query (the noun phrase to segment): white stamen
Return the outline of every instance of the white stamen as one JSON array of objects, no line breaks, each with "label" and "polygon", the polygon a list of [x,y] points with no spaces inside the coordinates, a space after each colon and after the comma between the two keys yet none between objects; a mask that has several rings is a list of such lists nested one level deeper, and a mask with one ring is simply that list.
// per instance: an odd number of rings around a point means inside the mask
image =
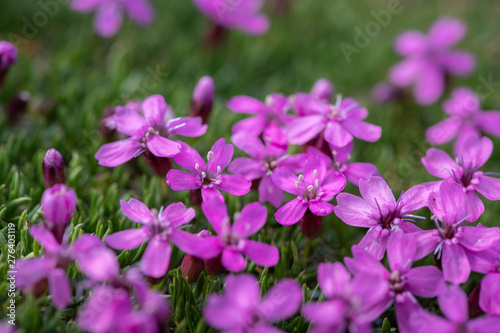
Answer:
[{"label": "white stamen", "polygon": [[319,181],[317,178],[315,181],[315,186],[318,187],[319,187]]},{"label": "white stamen", "polygon": [[313,171],[313,174],[316,179],[318,177],[318,173],[316,169]]},{"label": "white stamen", "polygon": [[197,162],[195,165],[195,169],[198,170],[200,166],[199,165]]},{"label": "white stamen", "polygon": [[207,159],[208,161],[212,161],[214,159],[214,155],[213,151],[209,151],[207,154]]},{"label": "white stamen", "polygon": [[305,181],[304,180],[304,178],[302,174],[301,173],[298,177],[298,181],[301,182]]},{"label": "white stamen", "polygon": [[332,150],[332,155],[335,156],[338,154],[336,150]]},{"label": "white stamen", "polygon": [[201,174],[202,178],[205,178],[206,177],[206,173],[202,171]]},{"label": "white stamen", "polygon": [[265,100],[265,104],[269,106],[272,105],[273,101],[272,97],[273,96],[269,95],[267,96],[266,96]]},{"label": "white stamen", "polygon": [[219,166],[217,166],[217,172],[220,173],[221,171],[221,167]]},{"label": "white stamen", "polygon": [[298,188],[299,188],[299,183],[297,180],[295,183],[295,187]]},{"label": "white stamen", "polygon": [[311,185],[310,184],[307,188],[308,191],[311,192],[313,191],[314,187]]}]

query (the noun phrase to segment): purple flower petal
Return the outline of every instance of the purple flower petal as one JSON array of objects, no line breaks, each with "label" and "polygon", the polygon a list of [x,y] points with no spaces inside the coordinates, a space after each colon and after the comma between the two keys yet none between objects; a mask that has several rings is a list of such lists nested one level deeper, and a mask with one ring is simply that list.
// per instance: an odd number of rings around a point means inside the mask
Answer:
[{"label": "purple flower petal", "polygon": [[419,31],[408,31],[401,34],[396,38],[395,45],[395,51],[403,56],[411,56],[414,54],[423,54],[427,49],[427,36]]},{"label": "purple flower petal", "polygon": [[458,323],[463,323],[467,321],[468,317],[468,305],[467,296],[463,290],[459,286],[447,285],[438,297],[438,303],[442,312],[447,318],[453,322]]},{"label": "purple flower petal", "polygon": [[474,186],[477,191],[488,199],[491,200],[500,200],[500,179],[482,175],[482,176],[479,177],[479,184],[478,184]]},{"label": "purple flower petal", "polygon": [[167,105],[163,96],[156,94],[158,95],[153,95],[146,98],[142,103],[142,110],[145,117],[149,125],[162,124],[165,116],[167,112]]},{"label": "purple flower petal", "polygon": [[146,241],[151,237],[151,233],[147,227],[142,227],[138,229],[130,229],[117,232],[107,236],[104,239],[107,244],[112,248],[119,250],[130,250],[135,248],[139,246]]},{"label": "purple flower petal", "polygon": [[117,106],[115,109],[115,113],[114,117],[116,124],[116,129],[120,132],[129,136],[135,136],[141,129],[147,125],[146,121],[140,113],[136,111],[125,107]]},{"label": "purple flower petal", "polygon": [[59,253],[61,250],[61,245],[57,241],[53,234],[48,230],[46,229],[44,225],[32,225],[29,230],[30,235],[40,244],[44,247],[45,251],[55,254]]},{"label": "purple flower petal", "polygon": [[164,209],[159,219],[162,224],[166,222],[173,227],[178,227],[192,220],[195,216],[195,212],[193,208],[187,209],[182,202],[180,202],[171,204]]},{"label": "purple flower petal", "polygon": [[484,205],[477,193],[474,191],[470,190],[465,192],[465,204],[466,216],[470,216],[465,220],[468,222],[473,222],[477,220],[482,214],[484,211]]},{"label": "purple flower petal", "polygon": [[442,240],[441,236],[439,234],[438,230],[427,230],[418,232],[412,234],[417,240],[418,245],[417,247],[417,251],[415,256],[415,260],[418,260],[426,256],[430,253],[434,251]]},{"label": "purple flower petal", "polygon": [[302,289],[296,281],[292,279],[282,279],[268,291],[259,307],[260,312],[269,322],[278,322],[287,319],[296,313],[300,308],[302,301]]},{"label": "purple flower petal", "polygon": [[424,63],[420,60],[416,60],[412,58],[399,62],[390,69],[389,77],[391,83],[398,87],[404,87],[408,86],[413,83],[422,69]]},{"label": "purple flower petal", "polygon": [[371,217],[372,213],[372,208],[366,201],[359,197],[353,195],[349,193],[341,193],[336,197],[338,205],[334,209],[335,214],[345,223],[352,226],[363,227],[372,227],[378,223]]},{"label": "purple flower petal", "polygon": [[23,288],[30,288],[43,279],[47,278],[52,270],[56,267],[56,262],[55,258],[30,258],[32,259],[18,260],[16,263],[15,270],[18,272],[16,276],[16,287]]},{"label": "purple flower petal", "polygon": [[268,202],[276,208],[278,208],[281,206],[283,199],[283,191],[276,186],[272,180],[272,177],[269,175],[264,175],[260,181],[258,189],[259,195],[259,201],[264,202]]},{"label": "purple flower petal", "polygon": [[346,184],[346,180],[344,175],[339,173],[335,176],[325,180],[321,186],[322,194],[321,196],[320,196],[322,200],[329,201],[336,195],[343,190]]},{"label": "purple flower petal", "polygon": [[140,143],[136,140],[130,139],[123,140],[114,142],[103,145],[97,152],[95,156],[99,163],[101,165],[109,167],[115,167],[124,163],[130,160],[135,157],[143,151]]},{"label": "purple flower petal", "polygon": [[171,169],[168,173],[166,179],[167,184],[174,190],[177,191],[198,189],[201,187],[200,176],[189,172],[179,170]]},{"label": "purple flower petal", "polygon": [[146,26],[152,23],[154,19],[155,14],[154,9],[151,5],[148,0],[138,1],[130,0],[122,2],[125,10],[128,16],[139,25]]},{"label": "purple flower petal", "polygon": [[241,253],[229,247],[227,247],[222,251],[222,255],[221,260],[223,266],[228,270],[234,272],[239,272],[243,270],[246,266],[247,265],[245,259]]},{"label": "purple flower petal", "polygon": [[234,112],[240,113],[253,114],[260,114],[266,111],[267,107],[264,103],[254,98],[247,96],[234,96],[227,102],[226,106]]},{"label": "purple flower petal", "polygon": [[260,139],[257,137],[244,132],[237,132],[230,138],[234,145],[246,153],[254,159],[259,159],[266,154],[266,148]]},{"label": "purple flower petal", "polygon": [[249,240],[245,240],[244,244],[243,254],[258,265],[266,267],[270,267],[274,266],[278,263],[280,255],[279,256],[279,251],[276,247],[267,244]]},{"label": "purple flower petal", "polygon": [[500,316],[500,272],[496,272],[487,275],[483,278],[481,282],[481,286],[479,298],[479,305],[482,310],[489,314],[493,315]]},{"label": "purple flower petal", "polygon": [[246,324],[247,321],[250,314],[246,313],[232,303],[227,301],[225,297],[221,295],[211,295],[208,299],[207,303],[204,309],[204,315],[205,319],[210,326],[220,329],[229,330],[235,329]]},{"label": "purple flower petal", "polygon": [[500,111],[486,111],[476,116],[477,122],[482,131],[483,131],[497,137],[500,137]]},{"label": "purple flower petal", "polygon": [[297,195],[301,194],[299,190],[296,186],[295,183],[298,179],[296,175],[293,172],[286,168],[278,168],[274,170],[271,176],[274,184],[283,191]]},{"label": "purple flower petal", "polygon": [[164,276],[167,272],[170,262],[170,258],[172,249],[168,241],[163,239],[157,235],[151,239],[147,246],[145,251],[141,259],[141,270],[145,275],[150,276],[156,278],[160,278]]},{"label": "purple flower petal", "polygon": [[470,274],[471,270],[470,265],[465,252],[462,246],[455,244],[453,244],[448,240],[443,243],[442,258],[442,264],[443,272],[445,280],[449,281],[454,284],[460,284],[466,282]]},{"label": "purple flower petal", "polygon": [[444,76],[440,69],[433,64],[427,64],[422,70],[419,74],[419,76],[414,88],[414,96],[417,103],[421,105],[428,105],[432,104],[437,101],[442,94],[444,89]]},{"label": "purple flower petal", "polygon": [[227,174],[223,174],[221,177],[221,183],[217,185],[217,188],[222,191],[230,194],[239,196],[247,194],[250,190],[252,183],[248,180],[240,176]]},{"label": "purple flower petal", "polygon": [[317,135],[325,128],[324,119],[324,115],[309,115],[307,116],[299,117],[294,119],[289,123],[287,125],[285,132],[289,139],[289,143],[299,145],[303,144],[312,139]]},{"label": "purple flower petal", "polygon": [[349,181],[357,186],[359,186],[360,179],[367,180],[372,176],[382,177],[376,166],[370,163],[353,163],[348,165],[346,171],[345,169],[344,174],[348,181]]},{"label": "purple flower petal", "polygon": [[[224,229],[225,228],[229,228],[229,219],[226,206],[224,202],[217,199],[216,197],[211,200],[205,201],[202,202],[202,210],[205,216],[217,234],[222,234]],[[226,226],[223,225],[226,224]]]},{"label": "purple flower petal", "polygon": [[333,146],[338,147],[344,147],[350,144],[353,140],[353,136],[342,124],[337,121],[333,120],[328,122],[325,129],[324,136],[325,140]]},{"label": "purple flower petal", "polygon": [[249,158],[235,158],[229,166],[228,169],[229,172],[243,177],[248,180],[253,180],[258,179],[262,177],[266,174],[266,169],[265,169],[262,161]]},{"label": "purple flower petal", "polygon": [[318,266],[318,282],[322,290],[326,297],[330,298],[341,295],[348,286],[351,280],[351,276],[344,266],[339,262],[333,263],[320,263]]},{"label": "purple flower petal", "polygon": [[308,202],[300,198],[296,198],[283,206],[279,208],[275,215],[277,222],[283,225],[291,225],[296,223],[302,218],[306,211],[308,207]]},{"label": "purple flower petal", "polygon": [[442,65],[449,73],[460,76],[466,76],[472,73],[476,66],[476,62],[475,58],[471,53],[462,51],[450,51],[440,56],[439,59]]},{"label": "purple flower petal", "polygon": [[232,132],[236,134],[241,132],[251,134],[249,135],[257,136],[261,134],[267,124],[267,119],[263,116],[258,115],[256,116],[247,118],[237,122],[232,128]]},{"label": "purple flower petal", "polygon": [[462,246],[466,247],[469,251],[483,251],[490,248],[497,242],[500,240],[500,229],[497,227],[486,228],[488,227],[482,227],[462,226],[460,233],[456,235],[456,238]]},{"label": "purple flower petal", "polygon": [[401,273],[406,272],[410,269],[415,257],[417,249],[417,242],[415,238],[410,234],[406,234],[400,230],[395,230],[391,235],[388,240],[387,245],[387,256],[390,267],[392,271],[398,271]]},{"label": "purple flower petal", "polygon": [[309,208],[311,212],[315,215],[320,216],[325,216],[330,214],[333,210],[334,206],[320,199],[315,199],[317,200],[311,200],[309,203]]},{"label": "purple flower petal", "polygon": [[314,303],[312,302],[305,304],[302,310],[302,314],[305,319],[320,327],[324,326],[326,328],[323,330],[311,331],[317,333],[322,332],[320,333],[332,332],[328,329],[331,327],[335,327],[335,325],[339,325],[344,322],[344,318],[348,310],[345,304],[340,300],[335,300],[319,303]]},{"label": "purple flower petal", "polygon": [[[173,160],[178,164],[184,168],[194,173],[198,173],[201,170],[205,170],[206,166],[205,162],[201,157],[197,151],[185,143],[180,141],[179,142],[181,148],[178,154],[173,157]],[[196,165],[199,165],[197,170]]]},{"label": "purple flower petal", "polygon": [[466,27],[464,23],[460,20],[450,17],[443,17],[438,20],[433,24],[429,30],[429,40],[431,44],[435,47],[439,49],[447,48],[457,43],[462,39],[466,32]]},{"label": "purple flower petal", "polygon": [[427,129],[426,134],[426,138],[431,144],[436,145],[441,145],[446,143],[450,141],[457,136],[460,129],[462,123],[460,119],[452,117],[453,118],[448,118],[434,125]]},{"label": "purple flower petal", "polygon": [[390,234],[389,230],[381,227],[377,226],[371,228],[358,244],[359,246],[378,260],[381,260],[384,256],[387,246],[387,242],[389,238]]},{"label": "purple flower petal", "polygon": [[52,297],[52,302],[57,308],[61,310],[66,308],[71,301],[72,294],[71,289],[70,282],[66,275],[65,271],[61,269],[54,269],[50,274],[48,278],[49,285],[49,289]]},{"label": "purple flower petal", "polygon": [[265,225],[267,217],[267,210],[265,206],[258,202],[253,202],[253,203],[246,205],[239,214],[233,223],[232,232],[237,233],[241,238],[246,238],[256,233]]},{"label": "purple flower petal", "polygon": [[153,135],[147,142],[147,147],[150,152],[154,155],[160,157],[172,157],[176,155],[180,152],[181,147],[179,143],[158,135]]},{"label": "purple flower petal", "polygon": [[379,177],[372,177],[367,181],[360,181],[359,187],[360,193],[365,201],[372,207],[380,207],[382,210],[384,206],[390,209],[394,208],[396,205],[396,201],[392,192],[390,188],[383,178]]},{"label": "purple flower petal", "polygon": [[97,12],[94,18],[94,27],[98,35],[102,37],[110,37],[116,34],[116,33],[120,28],[122,24],[123,19],[123,15],[120,7],[118,2],[112,2],[108,1],[104,2],[101,1],[98,8],[97,7]]},{"label": "purple flower petal", "polygon": [[211,151],[213,154],[213,159],[207,162],[207,170],[215,174],[219,174],[221,170],[225,170],[231,161],[234,151],[234,147],[230,144],[226,144],[224,139],[222,137],[212,146]]},{"label": "purple flower petal", "polygon": [[138,223],[145,224],[152,223],[155,217],[146,205],[137,199],[132,198],[127,202],[121,199],[120,203],[123,214],[128,218],[133,221]]},{"label": "purple flower petal", "polygon": [[353,136],[362,140],[370,142],[374,142],[380,139],[382,131],[381,127],[361,121],[357,119],[353,118],[348,118],[343,121],[343,125]]},{"label": "purple flower petal", "polygon": [[405,272],[406,282],[405,288],[413,294],[417,296],[422,297],[431,298],[437,296],[442,290],[445,286],[443,274],[437,267],[433,266],[422,266],[413,268],[406,273]]},{"label": "purple flower petal", "polygon": [[189,137],[197,137],[201,136],[205,134],[208,126],[202,124],[202,120],[201,117],[182,117],[173,119],[167,123],[170,133],[173,134]]},{"label": "purple flower petal", "polygon": [[427,152],[425,157],[422,158],[422,163],[428,172],[432,175],[439,178],[448,178],[453,170],[457,170],[459,167],[456,163],[447,153],[442,150],[430,148]]},{"label": "purple flower petal", "polygon": [[204,201],[211,201],[212,199],[216,199],[222,202],[226,201],[225,200],[224,197],[218,189],[214,188],[206,187],[208,188],[203,188],[201,189],[202,199]]}]

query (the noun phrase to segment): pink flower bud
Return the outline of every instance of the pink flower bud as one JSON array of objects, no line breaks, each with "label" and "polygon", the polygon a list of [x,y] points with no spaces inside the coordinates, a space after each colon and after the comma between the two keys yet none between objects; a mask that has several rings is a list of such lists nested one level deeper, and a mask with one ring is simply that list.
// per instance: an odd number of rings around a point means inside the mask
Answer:
[{"label": "pink flower bud", "polygon": [[156,174],[162,178],[165,178],[169,170],[171,169],[172,165],[170,159],[170,158],[156,156],[149,151],[145,151],[144,154],[146,161],[149,166]]},{"label": "pink flower bud", "polygon": [[208,76],[205,76],[200,79],[195,88],[193,94],[191,104],[191,109],[190,116],[195,117],[201,117],[203,124],[206,124],[210,114],[212,107],[214,99],[215,90],[214,83],[212,78]]},{"label": "pink flower bud", "polygon": [[[185,254],[181,266],[182,275],[187,278],[189,283],[195,283],[198,279],[200,274],[204,271],[205,267],[204,261],[194,256],[189,254]],[[207,238],[211,236],[210,232],[207,230],[202,230],[196,235],[202,238]]]},{"label": "pink flower bud", "polygon": [[46,154],[42,164],[43,178],[45,188],[51,187],[57,184],[65,184],[65,165],[62,157],[60,153],[55,149],[49,149]]},{"label": "pink flower bud", "polygon": [[67,187],[63,184],[58,184],[45,190],[42,196],[41,202],[43,215],[45,219],[48,228],[55,236],[58,241],[61,242],[67,225],[76,207],[77,198],[73,189]]},{"label": "pink flower bud", "polygon": [[221,262],[221,255],[211,259],[205,260],[205,268],[209,276],[212,276],[224,274],[227,270],[224,267]]},{"label": "pink flower bud", "polygon": [[324,100],[330,101],[333,93],[334,91],[334,87],[332,83],[328,80],[323,78],[316,81],[311,90],[311,95],[317,98]]},{"label": "pink flower bud", "polygon": [[0,41],[0,86],[1,86],[7,73],[9,68],[17,61],[17,51],[16,47],[12,44],[8,42],[4,41]]}]

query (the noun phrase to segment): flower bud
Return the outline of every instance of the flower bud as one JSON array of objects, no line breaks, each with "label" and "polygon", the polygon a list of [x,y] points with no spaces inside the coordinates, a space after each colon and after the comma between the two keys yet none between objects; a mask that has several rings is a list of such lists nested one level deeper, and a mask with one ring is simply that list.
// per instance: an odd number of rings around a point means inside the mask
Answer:
[{"label": "flower bud", "polygon": [[147,149],[144,153],[145,158],[147,163],[152,170],[159,176],[163,178],[165,178],[169,170],[171,169],[172,165],[170,159],[171,158],[168,158],[156,156],[149,151]]},{"label": "flower bud", "polygon": [[62,242],[65,230],[70,219],[76,207],[77,198],[73,189],[67,187],[63,184],[58,184],[45,190],[42,196],[41,202],[43,215],[45,219],[48,228],[54,235],[59,242]]},{"label": "flower bud", "polygon": [[205,268],[209,276],[212,276],[224,274],[226,271],[221,262],[221,255],[211,259],[205,260]]},{"label": "flower bud", "polygon": [[317,237],[321,234],[322,228],[322,217],[315,215],[308,209],[299,223],[301,227],[302,232],[305,237],[312,239]]},{"label": "flower bud", "polygon": [[[189,254],[185,254],[181,264],[182,275],[187,278],[189,283],[193,283],[197,281],[200,275],[205,269],[205,265],[203,260]],[[210,236],[210,232],[207,230],[202,230],[196,235],[202,238],[206,238]]]},{"label": "flower bud", "polygon": [[334,87],[332,83],[328,80],[323,78],[316,81],[311,90],[311,95],[315,97],[323,100],[330,101],[333,93],[334,91]]},{"label": "flower bud", "polygon": [[479,302],[479,298],[481,285],[480,283],[476,285],[476,286],[471,292],[468,297],[469,318],[476,318],[484,314],[484,313],[480,307]]},{"label": "flower bud", "polygon": [[1,86],[7,73],[9,68],[17,61],[17,51],[16,47],[12,44],[8,42],[4,41],[0,41],[0,86]]},{"label": "flower bud", "polygon": [[60,153],[55,149],[49,149],[46,154],[42,164],[43,179],[45,188],[49,188],[57,184],[65,184],[65,165],[62,157]]},{"label": "flower bud", "polygon": [[10,123],[14,123],[18,121],[26,112],[28,108],[28,104],[32,95],[26,91],[20,91],[12,98],[8,106],[7,112],[8,118]]},{"label": "flower bud", "polygon": [[194,90],[191,103],[191,109],[190,116],[195,117],[201,117],[203,124],[207,123],[213,105],[215,89],[213,79],[208,76],[203,76],[198,82]]}]

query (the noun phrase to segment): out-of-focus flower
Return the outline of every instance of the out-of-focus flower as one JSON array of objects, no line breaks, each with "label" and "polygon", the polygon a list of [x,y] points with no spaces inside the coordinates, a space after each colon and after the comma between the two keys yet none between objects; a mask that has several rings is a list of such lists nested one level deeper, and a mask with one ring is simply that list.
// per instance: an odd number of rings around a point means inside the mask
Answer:
[{"label": "out-of-focus flower", "polygon": [[428,172],[434,176],[439,178],[451,180],[461,185],[462,189],[466,196],[465,204],[466,206],[466,222],[475,222],[484,211],[484,206],[477,192],[481,194],[489,200],[500,200],[500,179],[488,176],[478,169],[485,164],[490,157],[493,150],[493,144],[491,140],[486,137],[479,137],[476,133],[470,132],[456,147],[456,160],[454,161],[447,153],[442,150],[432,148],[427,151],[426,156],[422,158],[422,163]]},{"label": "out-of-focus flower", "polygon": [[287,225],[295,224],[301,219],[308,209],[315,215],[320,216],[324,216],[330,214],[333,209],[333,205],[328,203],[336,195],[346,186],[346,180],[343,174],[335,174],[327,170],[327,165],[325,161],[319,157],[315,156],[309,156],[304,167],[304,172],[297,177],[294,173],[287,168],[277,168],[272,175],[272,179],[275,185],[284,191],[288,192],[297,196],[297,197],[280,208],[275,214],[276,219],[280,224]]},{"label": "out-of-focus flower", "polygon": [[261,0],[240,0],[236,1],[232,0],[193,0],[196,7],[216,24],[227,29],[235,29],[240,30],[250,35],[261,35],[267,32],[270,24],[268,18],[259,12],[265,2]]},{"label": "out-of-focus flower", "polygon": [[373,99],[379,103],[385,103],[395,99],[396,98],[401,94],[400,90],[389,83],[385,82],[381,82],[377,84],[376,84],[371,91],[371,95]]},{"label": "out-of-focus flower", "polygon": [[216,198],[212,198],[211,200],[202,202],[202,208],[203,212],[217,234],[217,236],[210,237],[204,252],[207,257],[215,258],[221,254],[221,262],[224,268],[233,272],[238,272],[243,270],[246,266],[245,256],[259,265],[267,267],[275,266],[279,260],[279,252],[277,248],[273,246],[247,239],[260,230],[265,224],[267,217],[267,210],[263,205],[257,202],[252,203],[244,207],[241,212],[235,213],[232,226],[230,220],[225,203]]},{"label": "out-of-focus flower", "polygon": [[70,6],[74,11],[86,13],[95,11],[94,26],[96,33],[102,37],[110,37],[116,34],[122,24],[124,15],[128,16],[136,23],[140,26],[146,26],[152,23],[155,15],[154,10],[148,0],[72,0]]},{"label": "out-of-focus flower", "polygon": [[211,112],[214,100],[215,89],[213,79],[208,76],[203,76],[198,82],[193,92],[191,104],[190,116],[195,117],[201,117],[203,125],[207,123]]},{"label": "out-of-focus flower", "polygon": [[495,333],[500,325],[500,316],[487,316],[473,319],[469,319],[467,297],[466,293],[458,286],[448,285],[438,297],[438,304],[445,318],[439,316],[422,309],[418,312],[408,313],[410,326],[409,327],[409,332],[422,333],[429,333],[476,332]]},{"label": "out-of-focus flower", "polygon": [[414,296],[429,298],[439,295],[445,286],[442,272],[436,266],[422,266],[413,268],[411,267],[416,257],[417,251],[417,239],[411,234],[404,233],[401,229],[391,234],[387,243],[387,255],[390,271],[372,255],[359,246],[352,247],[353,258],[345,258],[345,264],[354,276],[372,275],[376,275],[381,277],[385,280],[387,293],[374,308],[385,309],[394,301],[399,330],[402,332],[412,332],[407,328],[410,326],[408,312],[418,311],[420,307]]},{"label": "out-of-focus flower", "polygon": [[323,78],[316,81],[311,90],[310,95],[316,98],[327,101],[330,101],[332,97],[334,90],[334,85],[328,80],[324,78]]},{"label": "out-of-focus flower", "polygon": [[307,155],[315,155],[324,159],[329,167],[334,169],[336,173],[340,173],[344,175],[348,181],[358,186],[360,179],[367,180],[372,176],[381,176],[375,165],[368,163],[350,163],[353,146],[352,142],[344,147],[336,148],[334,147],[331,153],[331,157],[325,154],[316,148],[311,146],[307,148]]},{"label": "out-of-focus flower", "polygon": [[452,91],[450,99],[446,100],[443,104],[444,112],[450,117],[429,128],[426,132],[426,137],[429,142],[434,145],[439,145],[444,144],[456,138],[456,147],[462,144],[469,134],[469,132],[473,132],[479,135],[483,133],[489,134],[500,138],[500,111],[482,111],[479,98],[474,91],[468,88],[457,88]]},{"label": "out-of-focus flower", "polygon": [[57,150],[52,148],[48,150],[45,156],[43,161],[42,166],[43,179],[45,188],[51,187],[57,184],[65,184],[65,166],[64,161],[61,155]]},{"label": "out-of-focus flower", "polygon": [[[189,283],[192,283],[198,280],[198,278],[205,269],[205,265],[204,260],[193,255],[186,253],[183,258],[181,266],[182,275],[187,278]],[[196,234],[197,237],[203,238],[207,238],[211,236],[210,232],[207,230],[203,230]]]},{"label": "out-of-focus flower", "polygon": [[427,35],[417,31],[408,31],[402,34],[396,39],[395,46],[396,53],[407,58],[396,65],[390,71],[390,82],[398,87],[414,86],[413,90],[415,99],[419,104],[429,105],[437,101],[441,96],[445,87],[447,74],[465,76],[471,74],[476,65],[474,56],[468,52],[452,49],[452,47],[462,39],[466,32],[466,25],[460,20],[448,17],[442,17],[431,26]]},{"label": "out-of-focus flower", "polygon": [[15,325],[8,323],[8,321],[7,320],[3,321],[4,320],[0,321],[0,333],[14,333],[15,329]]},{"label": "out-of-focus flower", "polygon": [[115,255],[111,250],[106,248],[99,238],[93,235],[85,234],[81,236],[72,244],[60,244],[51,232],[42,225],[40,226],[31,226],[30,233],[33,238],[44,247],[45,255],[42,257],[37,257],[25,260],[21,260],[16,263],[17,276],[16,277],[16,286],[26,291],[36,291],[37,286],[43,281],[48,281],[48,287],[49,291],[52,296],[52,302],[58,309],[64,309],[71,302],[72,294],[70,282],[66,275],[66,270],[73,261],[76,261],[81,271],[85,274],[93,281],[98,282],[106,280],[112,280],[119,275],[119,265]]},{"label": "out-of-focus flower", "polygon": [[289,107],[289,99],[285,96],[274,93],[266,97],[265,102],[262,102],[252,97],[246,96],[236,96],[230,99],[227,103],[228,108],[237,113],[253,114],[254,116],[237,122],[232,128],[233,133],[243,132],[258,136],[264,131],[266,127],[272,124],[276,124],[280,126],[286,125],[292,118],[291,116],[287,114]]},{"label": "out-of-focus flower", "polygon": [[22,90],[16,93],[13,98],[9,102],[7,109],[7,113],[8,119],[10,123],[15,123],[19,121],[28,110],[29,102],[30,104],[31,94],[27,91]]},{"label": "out-of-focus flower", "polygon": [[343,147],[352,142],[354,137],[370,142],[375,142],[381,137],[381,127],[361,121],[368,116],[368,111],[352,98],[343,99],[338,95],[335,105],[314,99],[306,99],[305,104],[301,106],[305,109],[305,114],[295,118],[288,123],[285,132],[289,138],[289,143],[301,145],[316,137],[318,134],[323,135],[325,140],[335,147]]},{"label": "out-of-focus flower", "polygon": [[294,315],[300,308],[302,301],[302,290],[297,282],[291,279],[282,279],[269,289],[263,299],[261,299],[261,293],[257,279],[251,275],[246,274],[237,276],[231,275],[227,276],[225,280],[224,295],[210,295],[204,310],[204,317],[209,325],[225,332],[242,332],[255,333],[272,332],[277,333],[283,331],[271,325],[271,323],[280,322]]},{"label": "out-of-focus flower", "polygon": [[12,44],[6,41],[0,41],[0,88],[2,84],[7,73],[9,68],[17,61],[17,48]]},{"label": "out-of-focus flower", "polygon": [[169,205],[165,209],[161,208],[159,212],[155,210],[150,210],[144,203],[132,198],[128,202],[121,200],[122,213],[136,223],[142,224],[142,228],[135,228],[116,232],[105,237],[105,241],[110,247],[120,250],[128,250],[133,249],[145,242],[149,242],[142,256],[140,270],[146,275],[155,278],[163,277],[167,272],[170,262],[170,257],[172,250],[170,241],[186,253],[190,253],[203,258],[203,253],[197,250],[202,240],[187,232],[179,230],[195,217],[195,211],[191,208],[187,209],[182,202]]},{"label": "out-of-focus flower", "polygon": [[260,179],[258,190],[259,194],[259,201],[264,202],[268,202],[277,208],[282,204],[283,192],[273,182],[271,176],[275,169],[282,167],[286,168],[295,173],[299,172],[302,168],[306,158],[306,154],[286,155],[288,149],[287,140],[278,125],[270,125],[263,133],[263,142],[257,137],[247,133],[239,132],[233,135],[231,139],[235,146],[247,153],[251,157],[247,158],[235,158],[228,168],[228,171],[243,177],[251,181]]},{"label": "out-of-focus flower", "polygon": [[156,292],[150,289],[136,269],[129,269],[123,278],[111,285],[95,286],[92,291],[86,302],[79,311],[77,321],[80,328],[85,331],[95,333],[112,333],[116,332],[127,333],[133,333],[137,332],[152,333],[162,332],[166,330],[166,324],[171,313],[171,311],[165,298]]},{"label": "out-of-focus flower", "polygon": [[190,171],[170,170],[167,175],[166,180],[167,184],[175,191],[201,189],[203,201],[213,197],[223,201],[225,199],[219,191],[223,191],[233,195],[243,195],[249,192],[251,186],[251,182],[240,176],[222,173],[231,161],[233,155],[234,149],[233,145],[225,143],[225,140],[221,137],[212,147],[207,156],[207,163],[202,159],[198,152],[188,145],[184,143],[180,142],[181,148],[180,153],[173,158],[176,163]]},{"label": "out-of-focus flower", "polygon": [[117,131],[130,137],[127,139],[103,145],[98,151],[95,156],[101,165],[112,167],[122,164],[139,155],[147,150],[157,157],[167,158],[177,155],[181,148],[180,144],[171,140],[172,136],[179,135],[190,137],[197,137],[203,135],[206,131],[207,125],[201,125],[201,117],[194,118],[188,117],[174,118],[171,110],[161,95],[154,95],[145,99],[142,103],[142,112],[138,112],[132,108],[124,107],[117,107],[114,117]]},{"label": "out-of-focus flower", "polygon": [[379,260],[383,258],[387,246],[387,242],[391,233],[396,230],[400,229],[406,232],[414,232],[422,230],[412,223],[414,218],[421,218],[412,213],[426,206],[429,192],[425,186],[421,185],[414,186],[407,191],[402,193],[397,202],[387,183],[381,177],[372,177],[368,180],[360,180],[359,187],[361,198],[348,193],[342,193],[337,196],[337,201],[338,205],[334,208],[336,215],[345,223],[352,226],[370,228],[358,245]]},{"label": "out-of-focus flower", "polygon": [[41,203],[41,208],[47,227],[54,235],[57,241],[61,244],[68,223],[76,207],[77,198],[74,190],[63,184],[58,184],[45,190],[42,196]]},{"label": "out-of-focus flower", "polygon": [[[488,250],[500,239],[500,228],[492,228],[468,226],[461,225],[466,220],[470,213],[468,209],[467,198],[461,185],[450,180],[446,180],[441,183],[438,192],[433,192],[429,197],[429,207],[434,216],[437,229],[421,231],[412,234],[418,239],[418,247],[416,259],[422,258],[433,251],[436,258],[441,263],[445,279],[455,284],[466,282],[472,270],[477,270],[474,263],[469,261],[469,255],[475,256],[477,252]],[[438,225],[437,220],[442,221],[442,226]]]},{"label": "out-of-focus flower", "polygon": [[305,319],[313,323],[315,328],[312,331],[320,333],[339,332],[343,332],[347,330],[355,332],[371,332],[371,322],[381,315],[385,309],[377,305],[385,298],[389,291],[387,283],[382,277],[374,275],[362,275],[352,278],[349,273],[342,264],[338,263],[320,263],[318,266],[318,282],[326,298],[325,302],[314,303],[312,302],[304,305],[302,312]]}]

